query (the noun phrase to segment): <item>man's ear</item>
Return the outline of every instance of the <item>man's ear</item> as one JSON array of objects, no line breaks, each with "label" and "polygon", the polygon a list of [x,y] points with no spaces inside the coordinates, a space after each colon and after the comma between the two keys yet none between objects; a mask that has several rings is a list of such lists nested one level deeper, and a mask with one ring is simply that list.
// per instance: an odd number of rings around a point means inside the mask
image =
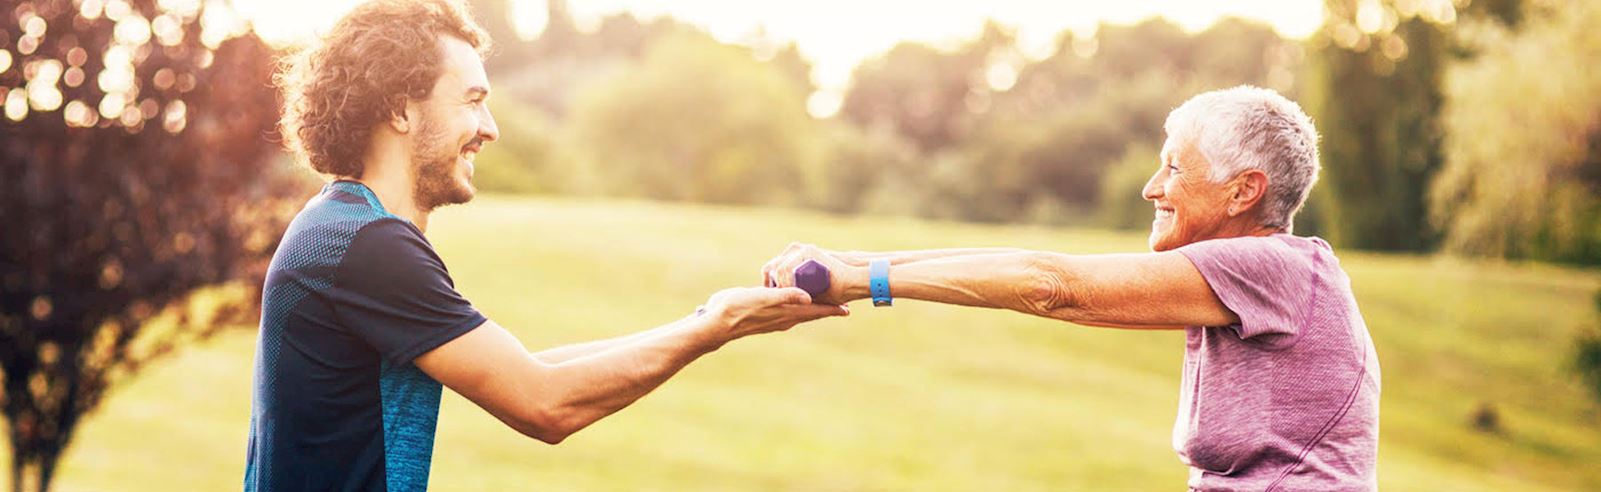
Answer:
[{"label": "man's ear", "polygon": [[415,104],[409,98],[404,100],[398,111],[393,111],[388,120],[388,124],[392,129],[401,134],[408,134],[416,119],[416,111]]},{"label": "man's ear", "polygon": [[1231,217],[1240,215],[1256,206],[1266,194],[1269,182],[1267,175],[1260,170],[1252,169],[1242,173],[1234,179],[1231,188],[1231,193],[1228,200],[1228,213]]}]

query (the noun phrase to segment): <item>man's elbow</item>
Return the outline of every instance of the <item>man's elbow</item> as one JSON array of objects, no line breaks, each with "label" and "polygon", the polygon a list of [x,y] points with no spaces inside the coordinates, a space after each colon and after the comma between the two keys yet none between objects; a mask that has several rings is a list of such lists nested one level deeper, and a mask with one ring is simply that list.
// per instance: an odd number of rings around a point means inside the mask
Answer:
[{"label": "man's elbow", "polygon": [[1071,267],[1062,256],[1043,253],[1030,254],[1026,266],[1025,282],[1021,287],[1019,295],[1026,313],[1044,317],[1065,319],[1082,306],[1081,296],[1077,294],[1072,281]]},{"label": "man's elbow", "polygon": [[524,435],[550,445],[557,445],[576,432],[584,427],[575,416],[573,411],[569,410],[553,408],[540,408],[531,410],[520,416],[512,426],[515,430]]}]

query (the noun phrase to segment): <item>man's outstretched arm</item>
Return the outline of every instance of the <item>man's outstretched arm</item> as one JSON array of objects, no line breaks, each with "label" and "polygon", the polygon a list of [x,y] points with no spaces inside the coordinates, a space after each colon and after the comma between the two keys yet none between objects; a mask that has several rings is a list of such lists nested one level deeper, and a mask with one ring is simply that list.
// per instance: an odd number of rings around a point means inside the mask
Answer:
[{"label": "man's outstretched arm", "polygon": [[568,344],[540,350],[531,354],[537,359],[547,364],[558,364],[576,358],[605,351],[611,348],[624,345],[638,341],[648,337],[656,336],[673,328],[676,324],[669,324],[648,330],[602,339]]},{"label": "man's outstretched arm", "polygon": [[695,359],[743,336],[783,330],[805,321],[848,313],[843,307],[811,304],[808,295],[797,289],[770,289],[753,288],[724,291],[710,301],[705,314],[690,317],[636,336],[629,337],[603,349],[553,364],[530,354],[512,334],[491,321],[413,360],[426,373],[483,408],[523,434],[553,444],[628,405],[649,393]]}]

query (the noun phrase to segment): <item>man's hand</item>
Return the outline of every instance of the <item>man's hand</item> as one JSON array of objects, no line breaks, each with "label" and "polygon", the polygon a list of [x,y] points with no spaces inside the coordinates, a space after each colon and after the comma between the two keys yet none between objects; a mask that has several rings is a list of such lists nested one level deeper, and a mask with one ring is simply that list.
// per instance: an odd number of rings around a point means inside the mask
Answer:
[{"label": "man's hand", "polygon": [[810,244],[791,243],[783,253],[768,262],[762,269],[764,281],[769,285],[779,287],[793,287],[795,283],[794,274],[795,268],[809,260],[817,261],[830,271],[831,281],[829,289],[812,300],[817,303],[842,305],[851,301],[867,297],[869,276],[866,261],[859,261],[848,254],[825,250]]},{"label": "man's hand", "polygon": [[814,304],[811,298],[805,291],[791,286],[786,288],[772,288],[750,287],[726,289],[713,295],[702,309],[700,316],[707,316],[711,322],[707,324],[713,343],[717,346],[742,337],[758,334],[786,330],[800,323],[832,316],[847,316],[850,310],[842,306],[826,304]]}]

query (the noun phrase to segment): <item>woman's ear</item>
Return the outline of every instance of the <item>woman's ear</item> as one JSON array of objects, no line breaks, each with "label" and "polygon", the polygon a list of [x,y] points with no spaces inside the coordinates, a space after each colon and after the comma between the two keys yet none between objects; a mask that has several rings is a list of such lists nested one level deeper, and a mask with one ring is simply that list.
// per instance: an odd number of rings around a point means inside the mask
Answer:
[{"label": "woman's ear", "polygon": [[1266,193],[1269,182],[1267,175],[1260,170],[1252,169],[1244,172],[1235,179],[1231,187],[1232,191],[1228,201],[1228,214],[1232,217],[1251,209],[1259,203]]}]

